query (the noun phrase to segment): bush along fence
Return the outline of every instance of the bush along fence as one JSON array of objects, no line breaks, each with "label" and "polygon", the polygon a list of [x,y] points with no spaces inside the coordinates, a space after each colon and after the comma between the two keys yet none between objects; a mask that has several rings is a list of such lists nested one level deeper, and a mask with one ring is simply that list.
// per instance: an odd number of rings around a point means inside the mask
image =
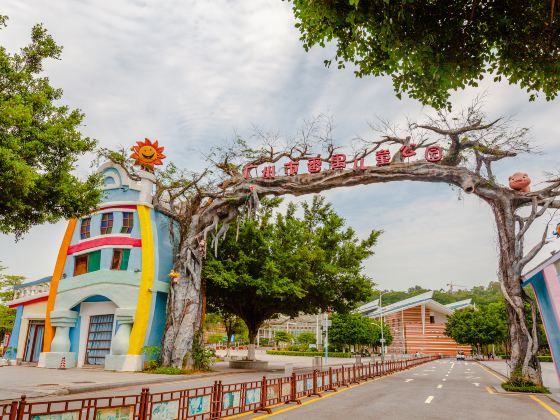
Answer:
[{"label": "bush along fence", "polygon": [[270,407],[282,403],[292,403],[301,404],[301,399],[310,396],[320,397],[322,393],[377,377],[404,370],[439,358],[439,356],[430,356],[415,359],[358,364],[334,367],[303,373],[294,373],[290,376],[267,379],[264,375],[262,380],[231,384],[223,384],[218,380],[211,386],[189,389],[151,393],[148,388],[143,388],[140,394],[132,395],[49,401],[27,401],[24,395],[20,399],[7,404],[0,405],[0,418],[10,420],[50,420],[56,418],[67,420],[102,420],[117,419],[152,420],[214,420],[246,412],[272,412]]}]

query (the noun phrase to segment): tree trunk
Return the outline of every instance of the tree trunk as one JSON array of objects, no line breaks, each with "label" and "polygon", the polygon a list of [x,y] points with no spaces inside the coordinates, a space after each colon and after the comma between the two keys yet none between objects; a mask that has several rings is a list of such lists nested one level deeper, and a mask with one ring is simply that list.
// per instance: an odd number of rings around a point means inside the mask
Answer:
[{"label": "tree trunk", "polygon": [[256,339],[258,332],[258,328],[255,330],[250,328],[248,333],[249,339],[249,343],[248,347],[247,360],[256,360],[255,355],[255,345]]},{"label": "tree trunk", "polygon": [[[538,338],[535,333],[535,329],[530,330],[526,319],[524,301],[525,295],[521,285],[523,267],[521,261],[523,254],[523,240],[516,240],[514,209],[508,200],[504,199],[491,202],[497,226],[500,253],[498,274],[502,291],[505,299],[505,303],[508,320],[508,333],[511,346],[511,368],[510,379],[522,378],[542,386],[542,381],[540,365],[536,356],[538,349]],[[534,324],[537,319],[533,319]]]},{"label": "tree trunk", "polygon": [[167,304],[167,320],[162,345],[162,361],[164,366],[171,366],[181,368],[189,368],[193,367],[192,350],[194,345],[196,340],[202,340],[202,335],[196,333],[201,330],[204,301],[204,294],[202,288],[201,273],[202,267],[201,258],[197,251],[188,246],[188,241],[182,248],[176,265],[177,271],[182,275],[171,282]]}]

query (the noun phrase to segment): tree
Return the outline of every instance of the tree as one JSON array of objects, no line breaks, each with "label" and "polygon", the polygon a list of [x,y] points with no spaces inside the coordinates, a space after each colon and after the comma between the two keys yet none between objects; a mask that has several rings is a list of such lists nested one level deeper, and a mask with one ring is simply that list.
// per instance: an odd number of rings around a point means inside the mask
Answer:
[{"label": "tree", "polygon": [[246,329],[246,327],[242,319],[235,315],[229,312],[221,311],[222,318],[222,322],[226,331],[227,343],[227,348],[229,348],[233,337],[236,335],[242,334]]},{"label": "tree", "polygon": [[507,319],[505,307],[502,301],[498,303],[492,303],[484,307],[478,309],[468,308],[453,313],[447,320],[445,334],[453,339],[460,344],[467,344],[476,347],[481,352],[481,346],[502,343],[507,339]]},{"label": "tree", "polygon": [[297,338],[297,341],[301,343],[309,346],[311,344],[316,344],[316,337],[314,333],[308,332],[304,332],[300,334],[299,334]]},{"label": "tree", "polygon": [[3,304],[4,302],[8,302],[14,299],[14,286],[20,285],[25,278],[26,277],[14,275],[6,275],[1,273],[7,268],[0,265],[0,342],[6,333],[12,331],[16,315],[16,310],[8,307]]},{"label": "tree", "polygon": [[278,343],[284,343],[288,344],[292,342],[294,339],[293,335],[285,331],[276,331],[274,334],[274,341]]},{"label": "tree", "polygon": [[[262,197],[310,194],[341,187],[400,181],[443,183],[457,188],[467,194],[474,194],[491,207],[496,225],[499,251],[498,275],[508,314],[508,328],[512,349],[512,372],[538,384],[543,383],[536,354],[538,350],[538,332],[536,327],[530,329],[524,316],[524,301],[531,305],[531,319],[537,318],[536,303],[521,289],[521,276],[525,266],[532,260],[547,242],[548,224],[540,240],[525,253],[525,235],[537,218],[550,214],[549,210],[560,208],[560,176],[551,174],[541,188],[530,192],[517,191],[500,184],[492,172],[495,163],[533,150],[526,137],[528,130],[512,128],[510,122],[501,118],[490,121],[482,111],[480,101],[459,113],[438,112],[421,123],[411,123],[405,128],[382,127],[381,135],[373,139],[357,139],[353,144],[352,155],[346,156],[334,139],[331,120],[324,117],[307,122],[295,136],[283,142],[278,136],[258,133],[259,144],[251,146],[238,137],[231,146],[216,149],[208,156],[209,167],[198,173],[183,172],[172,164],[157,173],[154,207],[176,221],[179,233],[169,232],[176,240],[174,268],[181,276],[171,285],[167,305],[167,320],[162,347],[164,364],[176,366],[192,363],[191,351],[201,325],[205,299],[202,274],[209,239],[215,253],[219,243],[239,214],[253,215]],[[103,154],[133,174],[132,162],[123,155]],[[278,163],[286,163],[287,176],[277,176],[273,170]],[[314,170],[310,173],[298,173],[299,164],[304,161]],[[413,152],[418,159],[406,163],[403,150],[408,157]],[[373,156],[379,164],[369,167],[365,162]],[[263,176],[252,177],[259,165]],[[320,165],[338,165],[323,171]],[[398,148],[391,157],[391,147]]]},{"label": "tree", "polygon": [[[249,331],[249,360],[254,359],[254,346],[259,329],[266,320],[278,315],[297,316],[300,312],[313,313],[332,307],[344,312],[352,309],[361,301],[368,299],[371,294],[371,281],[360,273],[363,260],[372,254],[372,249],[380,232],[374,231],[364,240],[358,240],[355,232],[350,228],[344,228],[344,220],[333,211],[331,205],[325,203],[323,198],[315,196],[312,203],[303,203],[303,218],[296,217],[297,206],[289,204],[285,215],[279,213],[273,218],[272,209],[280,203],[279,198],[264,203],[258,218],[241,221],[237,232],[228,232],[217,251],[217,257],[210,253],[203,271],[208,301],[212,306],[242,318]],[[284,342],[293,341],[283,338]]]},{"label": "tree", "polygon": [[[82,136],[78,130],[84,117],[80,110],[70,110],[68,106],[55,104],[62,98],[62,90],[51,86],[47,77],[41,76],[45,59],[60,59],[61,49],[42,25],[35,25],[31,33],[31,43],[18,54],[9,54],[4,47],[0,47],[0,158],[0,189],[2,198],[0,202],[0,233],[14,233],[18,238],[33,225],[75,217],[93,210],[100,199],[99,176],[91,175],[83,182],[71,174],[79,157],[94,150],[96,143],[93,139]],[[6,24],[7,16],[0,16],[0,29]]]},{"label": "tree", "polygon": [[507,77],[510,84],[517,84],[530,93],[530,101],[542,92],[548,101],[555,98],[560,87],[558,72],[558,58],[560,54],[560,18],[557,13],[558,3],[533,0],[518,2],[506,2],[454,0],[429,2],[414,0],[403,2],[364,0],[291,0],[303,44],[306,52],[316,45],[323,47],[332,42],[336,44],[335,57],[325,60],[326,67],[333,62],[342,69],[348,62],[356,66],[355,74],[359,77],[388,75],[392,77],[394,89],[399,99],[403,93],[437,109],[452,106],[448,100],[450,90],[462,89],[466,86],[476,86],[488,73],[497,81]]},{"label": "tree", "polygon": [[[358,347],[367,346],[377,347],[381,345],[381,326],[380,322],[369,318],[361,314],[354,313],[344,314],[334,313],[331,318],[333,324],[329,329],[329,341],[337,347],[342,348],[353,346],[356,351]],[[389,327],[385,323],[383,330],[386,345],[390,345],[392,341],[392,335]]]}]

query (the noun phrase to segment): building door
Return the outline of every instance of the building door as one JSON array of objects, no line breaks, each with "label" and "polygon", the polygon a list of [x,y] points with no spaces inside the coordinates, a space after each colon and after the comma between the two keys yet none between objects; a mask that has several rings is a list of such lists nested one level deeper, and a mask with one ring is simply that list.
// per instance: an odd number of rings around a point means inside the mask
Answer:
[{"label": "building door", "polygon": [[114,315],[112,313],[107,315],[99,315],[91,316],[87,340],[84,365],[104,365],[104,361],[105,357],[110,351],[112,336]]},{"label": "building door", "polygon": [[24,362],[38,362],[39,356],[42,350],[44,333],[44,320],[30,320],[28,325],[28,329],[24,357]]}]

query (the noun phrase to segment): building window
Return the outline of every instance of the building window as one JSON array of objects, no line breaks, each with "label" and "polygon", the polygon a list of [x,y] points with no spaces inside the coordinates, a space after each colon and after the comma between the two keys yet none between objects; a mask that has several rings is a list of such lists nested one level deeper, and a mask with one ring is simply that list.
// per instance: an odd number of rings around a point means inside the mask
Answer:
[{"label": "building window", "polygon": [[84,218],[86,219],[82,219],[80,229],[80,237],[81,239],[85,239],[90,238],[90,234],[91,218]]},{"label": "building window", "polygon": [[435,324],[435,317],[434,315],[430,315],[430,324]]},{"label": "building window", "polygon": [[124,212],[123,215],[123,221],[121,231],[121,233],[129,234],[132,232],[133,226],[133,213],[131,212]]},{"label": "building window", "polygon": [[75,257],[74,266],[74,276],[78,276],[86,273],[96,271],[100,269],[100,261],[101,251],[97,250],[86,254],[79,255]]},{"label": "building window", "polygon": [[104,213],[102,214],[101,225],[101,234],[108,234],[112,233],[113,221],[113,213]]},{"label": "building window", "polygon": [[130,253],[130,249],[114,249],[111,264],[111,270],[127,270]]}]

